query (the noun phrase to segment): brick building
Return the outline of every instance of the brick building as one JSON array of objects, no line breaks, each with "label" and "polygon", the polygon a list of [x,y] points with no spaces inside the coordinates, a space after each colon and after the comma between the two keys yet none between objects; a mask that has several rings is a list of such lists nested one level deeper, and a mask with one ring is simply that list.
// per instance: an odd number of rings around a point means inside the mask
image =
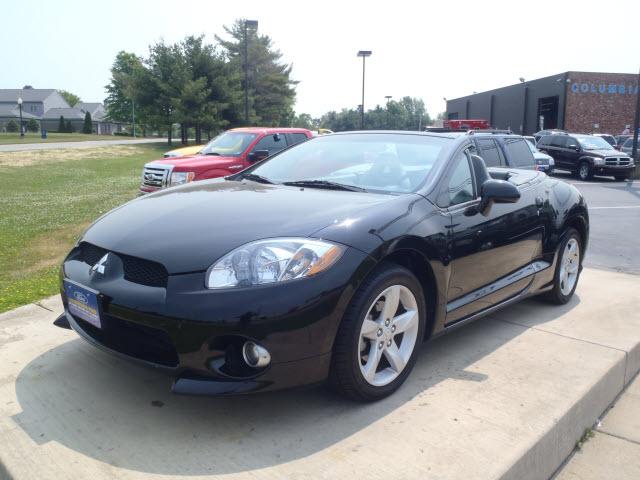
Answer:
[{"label": "brick building", "polygon": [[559,74],[467,96],[447,101],[447,119],[487,119],[494,127],[509,129],[517,133],[531,134],[543,128],[558,128],[573,132],[588,133],[596,132],[618,134],[633,123],[638,92],[638,78],[636,74],[581,72],[566,72]]}]

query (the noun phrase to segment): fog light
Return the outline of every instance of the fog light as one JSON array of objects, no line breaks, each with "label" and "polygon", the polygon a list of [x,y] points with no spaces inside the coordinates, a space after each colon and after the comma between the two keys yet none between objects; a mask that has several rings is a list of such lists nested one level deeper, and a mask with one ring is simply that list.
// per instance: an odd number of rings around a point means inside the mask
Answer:
[{"label": "fog light", "polygon": [[267,366],[271,362],[271,357],[268,351],[263,347],[251,341],[248,341],[244,343],[242,350],[243,358],[247,365],[253,368],[262,368]]}]

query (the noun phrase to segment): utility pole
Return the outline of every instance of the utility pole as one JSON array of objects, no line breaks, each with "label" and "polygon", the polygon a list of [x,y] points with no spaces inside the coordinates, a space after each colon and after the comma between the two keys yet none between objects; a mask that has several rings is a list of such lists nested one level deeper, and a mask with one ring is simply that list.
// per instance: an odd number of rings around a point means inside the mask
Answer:
[{"label": "utility pole", "polygon": [[135,103],[133,99],[132,100],[132,135],[134,139],[136,137],[135,124]]},{"label": "utility pole", "polygon": [[364,129],[365,104],[364,100],[365,98],[365,58],[371,56],[372,51],[361,50],[357,54],[358,57],[362,57],[363,62],[362,64],[363,68],[362,73],[362,93],[361,114],[361,129]]}]

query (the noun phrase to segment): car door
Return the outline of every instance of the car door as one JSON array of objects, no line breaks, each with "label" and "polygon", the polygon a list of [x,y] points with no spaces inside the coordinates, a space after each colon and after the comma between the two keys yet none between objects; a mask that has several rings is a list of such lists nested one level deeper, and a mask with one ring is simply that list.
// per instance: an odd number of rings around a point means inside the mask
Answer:
[{"label": "car door", "polygon": [[563,135],[555,135],[548,138],[549,143],[546,147],[544,151],[553,157],[556,164],[556,166],[560,166],[566,168],[568,164],[568,160],[565,154],[566,144],[566,140],[567,136]]},{"label": "car door", "polygon": [[514,204],[493,204],[486,213],[473,212],[479,203],[477,182],[482,178],[474,173],[470,156],[474,152],[467,148],[456,155],[440,187],[437,202],[440,207],[444,208],[451,221],[447,241],[450,276],[447,289],[447,308],[446,325],[450,326],[476,312],[501,302],[516,294],[526,286],[528,279],[521,280],[512,275],[531,263],[541,251],[542,241],[542,228],[532,189],[528,192],[522,191],[522,198]]}]

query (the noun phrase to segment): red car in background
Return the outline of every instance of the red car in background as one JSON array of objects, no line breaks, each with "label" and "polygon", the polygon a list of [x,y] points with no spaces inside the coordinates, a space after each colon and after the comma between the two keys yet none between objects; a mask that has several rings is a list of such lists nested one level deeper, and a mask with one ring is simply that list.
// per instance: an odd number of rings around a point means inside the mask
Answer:
[{"label": "red car in background", "polygon": [[448,129],[457,130],[478,130],[489,129],[491,128],[490,124],[488,120],[480,119],[455,119],[450,120],[443,120],[443,127]]},{"label": "red car in background", "polygon": [[238,128],[226,131],[215,138],[204,147],[198,155],[156,160],[146,164],[143,170],[140,192],[144,194],[153,192],[167,187],[184,184],[193,181],[208,179],[230,175],[246,168],[252,164],[288,147],[306,140],[314,136],[310,130],[298,128],[271,128],[251,127],[249,128]]}]

